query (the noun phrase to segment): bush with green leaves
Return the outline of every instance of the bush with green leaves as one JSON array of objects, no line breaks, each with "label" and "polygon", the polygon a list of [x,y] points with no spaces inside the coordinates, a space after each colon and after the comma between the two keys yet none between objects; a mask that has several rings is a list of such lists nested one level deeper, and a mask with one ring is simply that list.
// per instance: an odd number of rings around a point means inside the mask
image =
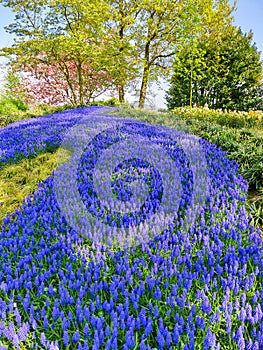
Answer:
[{"label": "bush with green leaves", "polygon": [[7,115],[11,113],[14,113],[18,111],[26,111],[28,108],[26,104],[24,104],[22,100],[8,97],[6,96],[2,96],[0,99],[0,115]]},{"label": "bush with green leaves", "polygon": [[210,109],[202,107],[197,107],[193,108],[189,107],[177,107],[172,110],[172,112],[175,116],[179,116],[185,119],[189,119],[193,118],[199,120],[203,122],[207,121],[211,123],[233,128],[256,127],[254,126],[261,127],[263,126],[262,116],[263,118],[263,111],[252,111],[247,112],[243,111],[234,111],[218,109]]}]

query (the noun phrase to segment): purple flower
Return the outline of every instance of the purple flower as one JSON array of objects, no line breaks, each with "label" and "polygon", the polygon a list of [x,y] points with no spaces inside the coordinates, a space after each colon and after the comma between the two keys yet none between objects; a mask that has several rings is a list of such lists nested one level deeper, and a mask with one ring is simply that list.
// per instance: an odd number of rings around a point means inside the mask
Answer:
[{"label": "purple flower", "polygon": [[80,335],[78,330],[73,334],[72,339],[73,343],[77,343],[79,341]]},{"label": "purple flower", "polygon": [[[94,223],[86,228],[84,219],[80,218],[79,224],[91,232],[89,237],[98,232],[108,235],[113,227],[121,230],[140,227],[144,234],[141,246],[114,250],[94,244],[86,245],[85,239],[74,230],[63,214],[54,191],[54,175],[40,183],[37,190],[13,216],[6,217],[0,233],[0,244],[3,263],[0,269],[0,288],[5,300],[0,299],[0,337],[6,331],[14,343],[26,337],[26,329],[20,331],[23,318],[27,313],[33,339],[32,348],[40,345],[49,349],[68,346],[70,339],[77,349],[102,348],[109,349],[132,348],[136,346],[135,333],[141,348],[149,350],[153,343],[161,348],[183,345],[188,350],[194,349],[194,337],[197,331],[205,337],[203,348],[218,349],[231,338],[244,349],[244,340],[250,348],[260,349],[262,345],[262,305],[263,294],[258,289],[261,279],[263,248],[259,235],[249,224],[241,197],[248,187],[238,174],[237,165],[229,160],[221,150],[203,140],[198,140],[206,158],[210,180],[210,191],[198,218],[189,230],[183,230],[184,216],[190,219],[191,205],[199,198],[193,198],[195,181],[194,170],[199,164],[191,164],[186,151],[179,141],[185,138],[178,131],[178,142],[172,141],[165,128],[152,126],[139,122],[104,116],[105,130],[97,133],[81,154],[76,174],[83,202],[94,218]],[[122,216],[103,203],[94,186],[94,173],[105,152],[128,138],[135,139],[139,135],[162,149],[170,156],[178,172],[171,173],[171,178],[177,176],[182,188],[178,211],[173,218],[173,224],[169,225],[152,240],[147,239],[148,220],[156,216],[156,223],[162,227],[164,218],[158,216],[162,201],[174,190],[171,186],[164,190],[166,178],[162,178],[161,170],[147,164],[139,156],[127,161],[120,161],[112,175],[112,191],[119,202],[130,201],[134,209]],[[82,118],[91,119],[89,114],[101,109],[88,108],[19,123],[15,126],[0,130],[0,165],[19,160],[17,153],[21,150],[21,156],[38,153],[46,149],[47,143],[52,147],[57,147],[61,144],[63,132]],[[148,189],[143,206],[133,203],[133,184],[137,182],[145,182]],[[213,331],[216,324],[225,325],[226,337],[217,338]],[[46,339],[51,331],[63,337],[53,344]],[[14,314],[13,321],[17,323],[13,328],[6,325],[10,319],[10,313]],[[33,331],[37,327],[44,330],[39,339]],[[101,116],[95,116],[94,122],[99,125]],[[175,324],[173,331],[167,325]],[[109,226],[108,230],[103,226],[103,222]],[[72,145],[79,140],[75,137]],[[14,303],[18,303],[19,312]]]},{"label": "purple flower", "polygon": [[84,309],[84,318],[85,316],[87,323],[89,321],[90,317],[90,312],[87,306],[85,304]]},{"label": "purple flower", "polygon": [[241,303],[244,308],[246,301],[246,294],[244,293],[243,292],[240,298]]},{"label": "purple flower", "polygon": [[67,346],[69,343],[69,336],[67,331],[64,331],[63,334],[63,342],[64,346]]},{"label": "purple flower", "polygon": [[131,349],[135,347],[135,341],[134,337],[133,332],[134,331],[130,330],[126,333],[125,342],[125,343],[128,349]]},{"label": "purple flower", "polygon": [[88,324],[85,324],[84,328],[83,332],[84,330],[84,336],[87,340],[89,338],[90,332]]},{"label": "purple flower", "polygon": [[147,348],[144,342],[145,341],[141,341],[140,343],[140,347],[139,350],[146,350]]},{"label": "purple flower", "polygon": [[100,345],[100,341],[99,337],[98,332],[99,331],[95,330],[94,335],[93,345],[92,349],[99,349]]},{"label": "purple flower", "polygon": [[255,341],[252,346],[252,350],[259,350],[259,345],[258,341]]},{"label": "purple flower", "polygon": [[238,349],[243,350],[245,350],[245,341],[243,335],[243,330],[241,326],[240,326],[237,331],[236,336],[237,341],[236,341],[238,348]]},{"label": "purple flower", "polygon": [[155,298],[160,301],[162,297],[162,295],[161,291],[159,287],[157,287],[154,293],[154,298]]},{"label": "purple flower", "polygon": [[244,308],[242,307],[239,314],[238,319],[242,322],[244,322],[246,318],[246,312]]},{"label": "purple flower", "polygon": [[14,310],[14,314],[17,325],[20,326],[21,324],[21,317],[18,309],[16,307]]},{"label": "purple flower", "polygon": [[146,311],[144,307],[143,307],[139,314],[139,318],[143,326],[145,327],[147,323],[146,315]]},{"label": "purple flower", "polygon": [[206,332],[206,336],[204,340],[203,347],[204,345],[204,350],[214,348],[216,344],[216,338],[214,334],[212,332],[210,328],[209,326]]},{"label": "purple flower", "polygon": [[226,322],[226,331],[229,335],[231,332],[232,323],[230,315],[227,313],[225,314]]},{"label": "purple flower", "polygon": [[69,325],[69,324],[68,320],[64,317],[62,319],[62,330],[65,331],[68,329]]},{"label": "purple flower", "polygon": [[21,342],[22,342],[26,340],[27,338],[27,336],[29,332],[29,324],[27,323],[23,323],[23,324],[19,329],[17,335],[20,343]]},{"label": "purple flower", "polygon": [[12,341],[16,334],[15,331],[14,323],[12,322],[10,322],[7,327],[4,328],[3,331],[4,336],[10,340],[11,341]]},{"label": "purple flower", "polygon": [[166,327],[166,331],[165,338],[166,346],[169,348],[172,342],[172,337],[170,333]]},{"label": "purple flower", "polygon": [[175,345],[177,345],[179,341],[180,334],[179,331],[178,324],[175,324],[173,331],[173,341]]},{"label": "purple flower", "polygon": [[202,331],[205,327],[205,321],[203,317],[200,317],[199,314],[196,318],[196,323],[198,328],[199,327]]},{"label": "purple flower", "polygon": [[45,315],[43,325],[44,325],[44,329],[47,330],[49,327],[49,323],[47,318]]},{"label": "purple flower", "polygon": [[41,333],[40,340],[41,345],[44,346],[46,343],[46,337],[44,333]]},{"label": "purple flower", "polygon": [[23,306],[25,311],[27,311],[29,307],[30,303],[30,296],[29,292],[27,292],[25,297],[23,301]]},{"label": "purple flower", "polygon": [[165,345],[165,340],[163,336],[159,330],[157,330],[157,333],[156,340],[158,344],[158,348],[161,349],[163,349]]},{"label": "purple flower", "polygon": [[54,306],[52,312],[52,317],[55,322],[59,317],[60,315],[60,312],[58,308],[59,307]]},{"label": "purple flower", "polygon": [[48,288],[48,292],[47,293],[48,295],[53,297],[54,295],[55,297],[55,292],[53,288],[53,286],[51,283]]},{"label": "purple flower", "polygon": [[201,305],[201,310],[208,315],[211,313],[212,309],[212,307],[210,303],[208,298],[206,297],[205,297]]},{"label": "purple flower", "polygon": [[252,350],[253,344],[252,340],[250,338],[246,344],[246,349],[248,350]]}]

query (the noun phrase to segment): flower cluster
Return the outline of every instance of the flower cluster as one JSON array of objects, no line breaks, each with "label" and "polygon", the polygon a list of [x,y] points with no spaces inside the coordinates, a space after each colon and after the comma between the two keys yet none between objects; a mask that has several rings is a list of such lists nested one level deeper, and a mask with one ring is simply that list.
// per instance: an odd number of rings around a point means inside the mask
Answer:
[{"label": "flower cluster", "polygon": [[[136,156],[113,166],[111,186],[113,195],[120,202],[131,201],[134,181],[144,182],[149,188],[143,204],[126,215],[119,211],[107,210],[97,194],[95,185],[92,181],[96,164],[109,147],[119,144],[129,135],[134,138],[136,134],[149,139],[153,146],[160,145],[178,168],[183,194],[172,222],[157,235],[137,245],[119,249],[97,244],[79,234],[66,219],[56,194],[53,175],[40,184],[38,189],[13,215],[5,217],[0,235],[0,346],[17,349],[23,344],[30,344],[27,348],[48,349],[178,349],[263,349],[263,292],[262,288],[263,250],[260,232],[251,227],[244,206],[247,185],[239,174],[237,164],[226,158],[226,154],[215,146],[203,140],[198,141],[207,162],[210,181],[206,199],[193,225],[186,230],[182,224],[186,217],[193,198],[194,178],[187,156],[180,145],[175,143],[163,129],[135,121],[119,119],[119,125],[113,126],[111,116],[105,116],[110,126],[105,132],[98,133],[89,143],[81,156],[77,172],[78,190],[87,210],[95,219],[95,231],[101,229],[100,222],[119,229],[141,225],[159,210],[165,194],[165,181],[160,170]],[[32,139],[17,138],[17,148],[14,139],[25,129],[23,124],[1,130],[1,139],[8,136],[14,150],[31,149],[36,143],[36,134],[31,132]],[[68,127],[79,117],[88,118],[92,114],[99,118],[101,109],[84,108],[64,115]],[[51,140],[55,144],[61,142],[47,127],[47,136],[39,126],[43,146]],[[58,117],[59,130],[64,130],[63,118]],[[51,122],[47,125],[56,125],[55,116],[51,116]]]}]

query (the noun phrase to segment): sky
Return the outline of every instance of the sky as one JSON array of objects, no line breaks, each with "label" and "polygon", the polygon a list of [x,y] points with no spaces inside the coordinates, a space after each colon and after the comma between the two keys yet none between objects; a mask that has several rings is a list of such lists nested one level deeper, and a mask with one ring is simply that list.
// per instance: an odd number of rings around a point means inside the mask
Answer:
[{"label": "sky", "polygon": [[[233,24],[241,27],[242,31],[246,33],[252,29],[253,35],[253,40],[258,50],[261,51],[261,56],[263,60],[263,26],[262,22],[263,16],[263,0],[237,0],[237,10],[233,14],[235,19]],[[8,9],[0,5],[0,47],[10,46],[12,43],[13,37],[5,32],[4,27],[10,23],[11,23],[14,18],[14,14]],[[161,84],[162,89],[158,89],[156,85],[152,89],[155,95],[154,103],[157,108],[166,108],[165,97],[165,89],[169,88],[166,83]],[[0,57],[0,63],[4,62],[3,58]],[[229,0],[230,4],[233,4],[234,0]],[[1,82],[1,74],[0,76],[0,84]]]}]

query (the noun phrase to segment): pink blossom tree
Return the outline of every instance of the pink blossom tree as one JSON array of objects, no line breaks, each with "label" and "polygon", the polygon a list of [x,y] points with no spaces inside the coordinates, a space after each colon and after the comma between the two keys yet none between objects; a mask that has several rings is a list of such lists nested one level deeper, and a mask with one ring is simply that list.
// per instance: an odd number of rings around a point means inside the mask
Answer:
[{"label": "pink blossom tree", "polygon": [[106,71],[97,69],[87,64],[78,65],[75,61],[53,62],[45,62],[45,56],[41,55],[38,63],[34,62],[32,64],[28,63],[23,63],[17,71],[21,73],[20,85],[16,86],[16,90],[24,93],[27,104],[48,104],[53,106],[63,104],[81,105],[89,103],[92,99],[97,97],[108,90],[114,93],[117,88],[117,82],[113,75]]}]

